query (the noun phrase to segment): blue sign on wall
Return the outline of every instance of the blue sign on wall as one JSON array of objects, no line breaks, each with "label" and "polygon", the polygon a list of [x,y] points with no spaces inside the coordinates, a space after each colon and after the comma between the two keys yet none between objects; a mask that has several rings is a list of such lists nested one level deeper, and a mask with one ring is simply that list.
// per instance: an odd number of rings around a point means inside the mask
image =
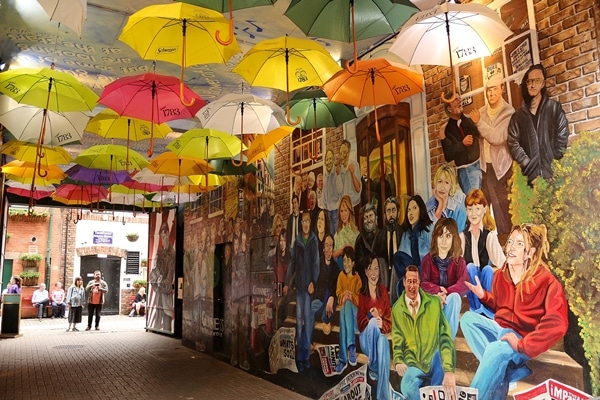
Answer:
[{"label": "blue sign on wall", "polygon": [[112,245],[113,237],[113,232],[109,231],[94,231],[93,234],[93,244],[105,244]]}]

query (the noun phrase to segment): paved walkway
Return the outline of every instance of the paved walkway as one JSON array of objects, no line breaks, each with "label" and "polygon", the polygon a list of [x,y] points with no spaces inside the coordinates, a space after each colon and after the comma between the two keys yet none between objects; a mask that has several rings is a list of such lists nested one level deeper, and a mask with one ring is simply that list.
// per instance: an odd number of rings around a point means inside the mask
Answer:
[{"label": "paved walkway", "polygon": [[145,331],[145,320],[141,318],[129,318],[125,316],[102,316],[100,330],[85,332],[85,324],[79,324],[80,332],[66,332],[67,319],[21,320],[20,337],[0,339],[0,399],[11,400],[44,399],[48,398],[63,399],[173,399],[198,400],[224,399],[303,400],[307,398],[233,367],[208,355],[194,351],[183,346],[180,340],[164,335]]}]

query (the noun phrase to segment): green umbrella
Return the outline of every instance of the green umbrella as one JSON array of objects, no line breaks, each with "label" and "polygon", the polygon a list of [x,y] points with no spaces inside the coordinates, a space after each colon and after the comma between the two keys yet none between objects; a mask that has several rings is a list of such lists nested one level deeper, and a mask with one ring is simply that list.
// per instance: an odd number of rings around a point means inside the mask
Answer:
[{"label": "green umbrella", "polygon": [[256,166],[252,164],[248,164],[247,162],[242,162],[240,166],[236,166],[231,159],[220,159],[216,160],[212,160],[208,163],[215,169],[209,173],[219,175],[244,175],[248,173],[256,172],[257,170]]},{"label": "green umbrella", "polygon": [[325,127],[337,127],[350,120],[356,118],[354,107],[342,103],[330,101],[322,89],[297,92],[290,100],[290,111],[292,120],[301,117],[301,123],[297,126],[304,130],[324,128]]}]

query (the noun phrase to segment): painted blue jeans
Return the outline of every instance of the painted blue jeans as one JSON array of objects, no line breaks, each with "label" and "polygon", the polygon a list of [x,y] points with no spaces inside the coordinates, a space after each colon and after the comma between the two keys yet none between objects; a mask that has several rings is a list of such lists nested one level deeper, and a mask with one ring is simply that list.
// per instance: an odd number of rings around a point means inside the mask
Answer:
[{"label": "painted blue jeans", "polygon": [[453,339],[455,339],[457,332],[459,324],[461,305],[462,307],[462,299],[458,293],[451,293],[446,296],[446,302],[443,307],[443,311],[445,316],[448,321],[450,326]]},{"label": "painted blue jeans", "polygon": [[312,328],[309,324],[311,320],[311,303],[310,294],[307,292],[303,292],[297,291],[296,298],[296,324],[297,346],[297,350],[298,354],[297,361],[302,361],[309,360],[311,343]]},{"label": "painted blue jeans", "polygon": [[[311,344],[313,343],[314,329],[315,322],[317,314],[320,314],[321,319],[323,323],[329,323],[333,317],[333,313],[331,317],[328,317],[326,311],[326,302],[324,302],[320,299],[314,299],[311,304],[311,310],[310,333],[310,340]],[[334,296],[333,308],[333,312],[335,312],[337,308],[337,297]]]},{"label": "painted blue jeans", "polygon": [[377,400],[387,400],[391,399],[389,386],[390,362],[390,344],[386,336],[382,333],[377,325],[376,318],[371,318],[365,330],[361,332],[359,337],[361,349],[369,358],[368,368],[378,376],[377,385]]},{"label": "painted blue jeans", "polygon": [[345,302],[340,311],[340,346],[339,361],[342,363],[347,363],[348,359],[348,349],[351,345],[355,345],[355,334],[358,329],[357,326],[357,307],[349,300]]},{"label": "painted blue jeans", "polygon": [[[470,280],[471,283],[475,285],[475,277],[477,276],[483,288],[487,291],[491,291],[494,271],[491,266],[487,265],[480,269],[479,267],[472,263],[468,263],[467,269]],[[470,290],[467,296],[470,306],[470,310],[484,315],[491,319],[494,317],[494,312],[482,304],[477,296],[472,292]]]},{"label": "painted blue jeans", "polygon": [[400,387],[401,389],[401,393],[405,396],[406,400],[420,400],[419,389],[426,386],[437,386],[442,384],[444,376],[444,372],[442,366],[441,357],[438,350],[432,359],[430,371],[427,374],[418,368],[413,366],[409,366],[405,374],[402,378]]},{"label": "painted blue jeans", "polygon": [[[481,189],[482,181],[482,172],[479,161],[477,161],[470,165],[462,168],[457,168],[458,181],[462,191],[466,196],[472,189]],[[459,232],[461,229],[459,226]]]}]

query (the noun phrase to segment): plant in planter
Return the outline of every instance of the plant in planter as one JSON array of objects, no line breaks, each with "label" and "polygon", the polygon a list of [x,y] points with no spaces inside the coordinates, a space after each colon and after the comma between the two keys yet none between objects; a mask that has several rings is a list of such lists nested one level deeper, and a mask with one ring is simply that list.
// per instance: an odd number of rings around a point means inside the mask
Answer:
[{"label": "plant in planter", "polygon": [[38,280],[40,276],[40,273],[36,271],[24,271],[19,274],[22,281],[22,285],[25,286],[35,286],[38,284]]},{"label": "plant in planter", "polygon": [[139,238],[139,234],[137,233],[128,233],[126,236],[127,240],[131,242],[134,242],[138,240]]},{"label": "plant in planter", "polygon": [[27,254],[23,254],[20,258],[22,262],[24,268],[37,268],[43,258],[44,257],[40,254],[34,253],[25,253]]},{"label": "plant in planter", "polygon": [[133,287],[137,289],[138,289],[143,286],[146,287],[147,285],[147,281],[144,279],[138,279],[133,281]]},{"label": "plant in planter", "polygon": [[141,260],[140,263],[141,267],[147,267],[148,263],[148,260],[145,258]]}]

